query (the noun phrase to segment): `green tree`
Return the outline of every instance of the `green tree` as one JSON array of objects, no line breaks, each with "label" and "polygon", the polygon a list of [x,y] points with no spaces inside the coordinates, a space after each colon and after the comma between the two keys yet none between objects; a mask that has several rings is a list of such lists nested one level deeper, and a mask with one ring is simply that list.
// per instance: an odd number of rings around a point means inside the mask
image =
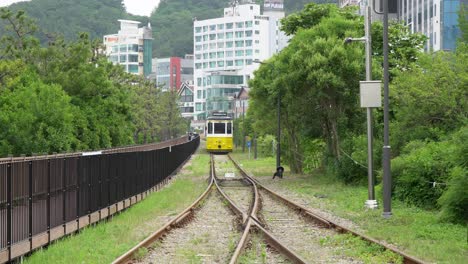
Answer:
[{"label": "green tree", "polygon": [[288,47],[260,67],[251,83],[252,113],[255,119],[271,119],[275,112],[278,95],[281,99],[282,122],[284,130],[285,140],[281,139],[288,147],[287,157],[293,171],[302,171],[302,157],[301,140],[306,133],[312,134],[323,138],[327,143],[329,154],[336,159],[340,159],[340,136],[353,117],[349,112],[354,112],[357,108],[357,97],[359,82],[363,67],[362,54],[362,49],[356,46],[345,47],[343,41],[346,36],[358,34],[360,27],[360,18],[352,14],[352,10],[344,11],[333,5],[321,5],[309,4],[304,11],[314,15],[326,10],[325,14],[315,26],[305,29],[300,26],[295,30],[287,23],[297,24],[297,20],[283,20],[284,26],[290,28],[295,34]]},{"label": "green tree", "polygon": [[20,74],[18,82],[12,83],[0,90],[0,127],[3,127],[0,131],[0,156],[5,156],[9,154],[15,155],[48,152],[46,153],[66,151],[70,150],[74,140],[73,131],[73,107],[70,103],[70,98],[59,85],[45,85],[34,72],[26,70]]}]

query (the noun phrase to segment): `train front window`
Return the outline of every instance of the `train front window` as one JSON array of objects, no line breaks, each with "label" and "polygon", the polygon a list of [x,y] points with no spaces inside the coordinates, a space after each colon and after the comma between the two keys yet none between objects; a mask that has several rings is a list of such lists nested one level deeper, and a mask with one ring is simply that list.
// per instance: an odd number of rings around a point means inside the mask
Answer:
[{"label": "train front window", "polygon": [[214,126],[214,133],[217,134],[225,134],[226,132],[226,128],[225,123],[215,123]]},{"label": "train front window", "polygon": [[227,134],[232,134],[232,123],[227,123]]},{"label": "train front window", "polygon": [[208,134],[212,134],[213,132],[213,125],[210,121],[208,124]]}]

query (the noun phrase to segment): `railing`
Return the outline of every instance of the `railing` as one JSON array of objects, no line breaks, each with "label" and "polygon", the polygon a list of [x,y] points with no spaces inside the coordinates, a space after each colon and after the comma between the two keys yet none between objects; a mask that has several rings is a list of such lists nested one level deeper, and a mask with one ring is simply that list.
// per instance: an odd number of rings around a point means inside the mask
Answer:
[{"label": "railing", "polygon": [[166,182],[169,176],[190,157],[199,145],[198,137],[189,142],[186,137],[162,143],[113,149],[90,153],[79,153],[19,158],[0,159],[0,263],[8,262],[33,250],[48,244],[55,240],[116,213],[139,201]]}]

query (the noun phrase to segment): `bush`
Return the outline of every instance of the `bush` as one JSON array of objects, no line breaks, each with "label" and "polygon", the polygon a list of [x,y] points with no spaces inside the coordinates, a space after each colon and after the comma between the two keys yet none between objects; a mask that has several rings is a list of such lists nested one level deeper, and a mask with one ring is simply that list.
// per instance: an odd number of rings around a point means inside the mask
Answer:
[{"label": "bush", "polygon": [[441,219],[453,222],[466,222],[468,218],[468,143],[468,126],[465,126],[453,135],[453,142],[455,146],[454,162],[458,165],[451,170],[447,184],[447,189],[439,199],[438,203],[441,207]]},{"label": "bush", "polygon": [[426,208],[437,208],[437,200],[445,190],[444,185],[438,185],[433,183],[446,183],[449,177],[448,176],[451,170],[454,166],[454,152],[455,146],[452,141],[443,141],[441,142],[411,142],[403,149],[404,154],[392,160],[392,173],[394,180],[394,193],[397,198],[412,204]]},{"label": "bush", "polygon": [[457,166],[452,170],[450,175],[450,179],[447,184],[447,191],[444,192],[442,196],[438,199],[438,203],[441,207],[441,219],[448,221],[462,223],[466,223],[468,218],[468,169]]},{"label": "bush", "polygon": [[308,139],[310,140],[305,140],[304,144],[303,142],[304,148],[304,152],[303,169],[305,173],[310,173],[315,169],[319,168],[322,164],[321,165],[322,160],[322,156],[325,150],[325,145],[324,141],[319,139],[314,139],[312,140]]},{"label": "bush", "polygon": [[272,135],[266,135],[258,138],[257,141],[258,153],[264,157],[271,157],[275,156],[276,146],[276,140],[274,136]]}]

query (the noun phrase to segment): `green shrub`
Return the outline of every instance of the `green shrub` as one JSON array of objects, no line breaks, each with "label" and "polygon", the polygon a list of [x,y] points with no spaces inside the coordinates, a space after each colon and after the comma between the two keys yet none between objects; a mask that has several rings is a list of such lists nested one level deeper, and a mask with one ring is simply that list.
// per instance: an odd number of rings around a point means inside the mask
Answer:
[{"label": "green shrub", "polygon": [[441,207],[441,219],[448,221],[461,223],[465,222],[466,224],[468,217],[468,169],[457,166],[458,167],[453,168],[450,175],[450,179],[447,183],[447,191],[444,192],[442,196],[438,199],[438,203]]},{"label": "green shrub", "polygon": [[468,126],[465,126],[453,135],[453,142],[455,146],[454,162],[458,165],[451,170],[447,184],[447,189],[439,199],[438,203],[441,207],[441,219],[453,222],[459,222],[468,221],[468,143]]},{"label": "green shrub", "polygon": [[392,160],[392,173],[394,181],[394,193],[396,197],[411,204],[423,207],[428,209],[437,207],[437,200],[446,189],[444,185],[434,185],[434,183],[446,183],[449,177],[448,176],[451,170],[454,166],[454,151],[456,146],[452,141],[432,142],[424,143],[420,142],[410,142],[403,150],[404,154]]},{"label": "green shrub", "polygon": [[258,152],[261,156],[266,157],[271,157],[275,156],[276,146],[276,140],[274,136],[272,135],[266,135],[258,138],[257,141]]},{"label": "green shrub", "polygon": [[306,173],[310,173],[314,170],[320,167],[322,162],[322,156],[325,150],[325,143],[323,140],[319,139],[308,139],[303,143],[304,147],[303,168],[304,172]]}]

